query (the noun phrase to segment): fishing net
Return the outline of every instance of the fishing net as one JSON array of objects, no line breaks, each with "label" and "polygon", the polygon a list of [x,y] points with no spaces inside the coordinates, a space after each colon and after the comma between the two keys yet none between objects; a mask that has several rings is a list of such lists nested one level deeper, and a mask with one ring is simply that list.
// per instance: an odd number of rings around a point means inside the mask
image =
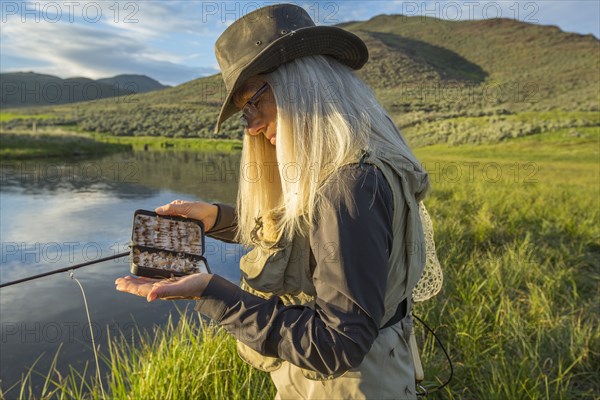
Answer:
[{"label": "fishing net", "polygon": [[420,202],[419,210],[426,244],[426,264],[422,275],[416,286],[413,290],[413,302],[423,302],[435,296],[441,289],[443,282],[443,275],[439,261],[436,254],[434,238],[434,232],[431,219],[423,202]]}]

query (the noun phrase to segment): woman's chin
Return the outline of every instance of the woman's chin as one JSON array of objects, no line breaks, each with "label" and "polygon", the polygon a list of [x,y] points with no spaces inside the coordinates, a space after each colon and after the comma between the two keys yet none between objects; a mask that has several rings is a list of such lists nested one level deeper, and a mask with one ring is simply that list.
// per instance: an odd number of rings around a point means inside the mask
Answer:
[{"label": "woman's chin", "polygon": [[276,136],[272,136],[274,137],[271,137],[270,142],[271,144],[275,146],[276,144]]}]

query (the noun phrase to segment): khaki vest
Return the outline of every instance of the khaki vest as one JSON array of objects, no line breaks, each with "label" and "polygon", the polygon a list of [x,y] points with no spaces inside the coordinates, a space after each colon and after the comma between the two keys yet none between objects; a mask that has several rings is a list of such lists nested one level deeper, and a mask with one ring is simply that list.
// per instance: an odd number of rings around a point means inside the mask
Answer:
[{"label": "khaki vest", "polygon": [[[424,235],[419,214],[419,203],[424,197],[429,187],[429,181],[426,173],[418,169],[406,158],[381,150],[374,154],[365,153],[360,162],[373,164],[380,169],[390,186],[393,194],[394,209],[393,222],[393,244],[388,263],[388,281],[384,300],[385,312],[382,322],[382,327],[392,318],[398,306],[404,299],[409,298],[423,271],[426,258]],[[301,304],[313,307],[316,294],[311,275],[310,245],[307,238],[298,236],[291,242],[267,249],[258,246],[242,257],[240,264],[242,275],[241,288],[264,298],[279,296],[285,304]],[[275,371],[281,367],[283,360],[264,356],[238,341],[238,354],[243,360],[258,369],[269,372]],[[313,371],[302,369],[302,374],[307,378],[313,380],[330,380],[337,377],[326,375]],[[370,358],[366,357],[364,363]]]}]

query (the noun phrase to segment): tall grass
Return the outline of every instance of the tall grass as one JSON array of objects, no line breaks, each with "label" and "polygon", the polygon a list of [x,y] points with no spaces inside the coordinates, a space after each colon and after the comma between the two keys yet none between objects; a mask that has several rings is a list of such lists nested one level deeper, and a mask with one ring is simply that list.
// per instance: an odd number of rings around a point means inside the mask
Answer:
[{"label": "tall grass", "polygon": [[[425,319],[444,342],[453,360],[455,374],[451,385],[427,398],[452,399],[600,399],[600,330],[599,326],[600,242],[600,162],[599,128],[587,128],[586,138],[571,136],[567,131],[558,131],[546,142],[535,137],[494,145],[448,147],[439,145],[418,149],[417,154],[431,174],[433,190],[426,203],[435,225],[438,256],[444,269],[445,283],[442,292],[432,300],[415,306],[415,314]],[[122,339],[114,338],[107,359],[111,374],[104,380],[110,399],[151,398],[170,399],[193,398],[273,398],[274,390],[267,375],[251,369],[236,357],[233,339],[217,328],[200,324],[196,316],[183,316],[177,327],[170,323],[152,336],[142,335],[138,346],[130,346]],[[441,383],[449,373],[447,362],[433,340],[417,323],[417,333],[426,374],[425,387],[432,387]],[[83,373],[73,373],[68,377],[52,377],[42,398],[80,398],[86,390],[91,398],[100,398],[99,384],[82,379]]]},{"label": "tall grass", "polygon": [[[123,335],[109,338],[108,354],[102,356],[103,361],[109,368],[109,374],[102,378],[103,388],[109,399],[228,399],[273,398],[275,391],[268,374],[253,369],[237,356],[234,339],[222,329],[205,322],[196,314],[182,312],[177,324],[170,318],[165,326],[156,328],[152,333],[138,331],[134,343]],[[3,394],[9,399],[102,399],[102,390],[94,372],[85,368],[83,372],[72,368],[69,375],[62,377],[56,368],[56,357],[46,377],[46,381],[40,393],[35,394],[31,386],[31,370],[23,380],[19,393],[13,393],[15,389]]]},{"label": "tall grass", "polygon": [[[454,362],[456,379],[438,398],[501,399],[595,399],[600,398],[600,336],[599,323],[600,299],[598,289],[600,281],[600,178],[599,129],[595,127],[588,140],[573,138],[566,132],[556,134],[547,142],[521,140],[503,145],[449,147],[438,146],[419,149],[418,156],[429,165],[433,180],[433,188],[428,207],[435,223],[438,252],[445,274],[444,290],[434,301],[416,305],[415,311],[435,327],[446,343]],[[429,379],[447,377],[447,368],[439,350],[432,351],[433,341],[419,328],[421,338],[426,339],[423,357]],[[456,167],[462,170],[462,177],[457,178]]]}]

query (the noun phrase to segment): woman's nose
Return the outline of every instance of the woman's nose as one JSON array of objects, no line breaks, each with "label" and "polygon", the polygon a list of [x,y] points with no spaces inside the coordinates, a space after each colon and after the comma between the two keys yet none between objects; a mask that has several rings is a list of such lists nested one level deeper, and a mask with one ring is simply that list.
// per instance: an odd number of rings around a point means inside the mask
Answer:
[{"label": "woman's nose", "polygon": [[248,122],[247,130],[249,134],[254,136],[255,135],[259,134],[264,130],[265,126],[265,125],[262,118],[258,117],[253,119]]}]

